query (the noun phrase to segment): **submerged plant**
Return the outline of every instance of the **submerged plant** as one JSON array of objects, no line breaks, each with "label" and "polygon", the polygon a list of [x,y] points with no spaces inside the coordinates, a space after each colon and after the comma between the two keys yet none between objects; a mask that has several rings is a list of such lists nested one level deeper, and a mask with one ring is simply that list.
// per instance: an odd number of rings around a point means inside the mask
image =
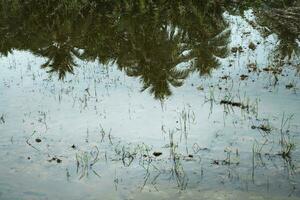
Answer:
[{"label": "submerged plant", "polygon": [[280,142],[281,146],[281,151],[279,154],[285,159],[290,159],[291,157],[292,150],[294,150],[295,146],[295,144],[290,136],[290,130],[289,132],[290,123],[291,119],[292,121],[293,115],[288,116],[290,117],[285,118],[285,114],[283,114],[280,131],[281,136],[279,144]]},{"label": "submerged plant", "polygon": [[4,114],[2,114],[0,118],[0,123],[3,123],[4,125],[5,121]]},{"label": "submerged plant", "polygon": [[92,151],[88,152],[84,151],[80,151],[77,153],[76,154],[76,158],[77,172],[80,176],[79,179],[81,179],[86,176],[88,176],[90,171],[92,171],[96,176],[100,177],[100,176],[93,168],[94,165],[100,160],[99,155],[99,150],[97,146],[94,146]]},{"label": "submerged plant", "polygon": [[177,184],[180,189],[182,190],[186,189],[188,181],[188,177],[186,175],[181,162],[180,156],[176,151],[177,147],[178,146],[174,144],[174,132],[170,131],[169,135],[170,145],[170,159],[172,162],[171,176],[176,179]]}]

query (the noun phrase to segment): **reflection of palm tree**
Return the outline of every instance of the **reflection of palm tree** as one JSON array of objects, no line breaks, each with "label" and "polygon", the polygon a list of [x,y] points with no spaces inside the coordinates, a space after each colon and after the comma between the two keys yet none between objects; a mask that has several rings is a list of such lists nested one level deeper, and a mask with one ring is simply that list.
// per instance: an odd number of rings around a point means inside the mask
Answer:
[{"label": "reflection of palm tree", "polygon": [[116,21],[118,20],[118,15],[114,15],[110,14],[108,16],[104,15],[100,16],[93,14],[86,18],[82,24],[83,27],[79,30],[80,34],[80,40],[78,40],[78,44],[84,51],[80,57],[81,59],[93,61],[98,59],[101,63],[105,64],[112,60],[115,60],[116,55],[116,51],[118,48],[118,42],[119,37],[118,32],[116,25]]},{"label": "reflection of palm tree", "polygon": [[[198,4],[188,4],[188,9],[183,10],[185,18],[183,19],[178,16],[174,16],[178,27],[185,31],[183,36],[188,46],[191,51],[190,53],[194,60],[194,64],[193,69],[201,75],[209,74],[211,70],[216,68],[220,65],[216,57],[225,57],[227,54],[227,47],[229,35],[229,31],[222,32],[227,26],[222,16],[223,12],[220,5],[212,1],[204,1],[202,5]],[[182,5],[185,5],[184,1]]]},{"label": "reflection of palm tree", "polygon": [[280,42],[279,43],[274,52],[276,55],[276,60],[278,60],[280,65],[285,58],[289,59],[293,59],[293,56],[300,56],[300,47],[297,42],[300,38],[300,25],[298,22],[300,19],[299,11],[300,13],[300,5],[297,7],[291,7],[297,5],[290,4],[289,7],[283,8],[285,9],[271,8],[265,12],[265,10],[260,12],[259,18],[258,22],[263,26],[266,26],[271,32],[269,33],[276,33]]},{"label": "reflection of palm tree", "polygon": [[[67,19],[64,23],[60,23],[61,17],[57,15],[56,21],[59,23],[54,24],[52,28],[51,37],[47,41],[45,46],[37,49],[34,53],[40,56],[43,56],[49,60],[40,67],[45,68],[50,68],[49,73],[57,72],[59,76],[59,79],[63,79],[67,73],[73,73],[74,68],[76,65],[74,61],[74,57],[80,57],[80,52],[74,47],[77,38],[76,33],[69,21]],[[73,37],[73,41],[71,41],[71,37]]]},{"label": "reflection of palm tree", "polygon": [[48,58],[48,61],[42,65],[42,68],[50,68],[49,73],[57,72],[59,75],[59,79],[63,79],[65,76],[67,72],[72,73],[73,73],[73,69],[76,65],[74,61],[74,55],[79,55],[78,51],[77,51],[73,48],[65,44],[53,44],[45,48],[39,50],[37,54]]},{"label": "reflection of palm tree", "polygon": [[126,28],[122,31],[126,33],[123,42],[122,40],[119,53],[117,56],[117,62],[120,68],[125,70],[126,74],[130,76],[139,77],[143,84],[142,92],[147,89],[158,99],[163,99],[172,94],[170,86],[177,87],[181,86],[183,84],[183,80],[188,76],[189,69],[179,69],[175,66],[188,59],[186,56],[181,55],[184,49],[180,46],[181,32],[175,33],[175,29],[167,25],[163,25],[159,24],[155,21],[150,20],[141,24],[141,21],[148,17],[147,15],[143,14],[134,18],[126,18],[122,23],[127,24]]},{"label": "reflection of palm tree", "polygon": [[282,61],[285,58],[292,59],[293,55],[300,56],[300,47],[297,43],[295,38],[280,37],[278,37],[282,39],[281,40],[277,48],[275,49],[277,50],[279,54],[279,57]]},{"label": "reflection of palm tree", "polygon": [[210,74],[212,69],[219,67],[219,63],[217,58],[224,58],[227,54],[227,46],[229,35],[229,30],[228,32],[220,34],[214,38],[204,41],[197,43],[192,47],[192,53],[196,59],[195,58],[195,63],[193,68],[194,70],[199,72],[200,75],[203,75]]},{"label": "reflection of palm tree", "polygon": [[[167,2],[158,6],[159,10],[145,10],[145,7],[139,6],[137,10],[134,9],[120,21],[119,26],[125,28],[120,32],[125,33],[121,42],[120,52],[117,56],[119,66],[126,71],[127,75],[140,77],[144,85],[142,91],[149,88],[150,92],[157,98],[162,98],[171,95],[171,91],[170,86],[178,87],[182,85],[184,80],[193,69],[200,72],[201,75],[209,73],[214,68],[218,67],[219,64],[216,57],[225,57],[227,50],[226,46],[229,34],[219,34],[226,26],[222,17],[222,11],[213,6],[205,9],[197,3],[178,1],[169,5]],[[179,70],[176,66],[185,61],[194,61],[188,63],[184,70]],[[184,50],[190,50],[188,54],[183,55]],[[212,14],[208,13],[212,10]]]}]

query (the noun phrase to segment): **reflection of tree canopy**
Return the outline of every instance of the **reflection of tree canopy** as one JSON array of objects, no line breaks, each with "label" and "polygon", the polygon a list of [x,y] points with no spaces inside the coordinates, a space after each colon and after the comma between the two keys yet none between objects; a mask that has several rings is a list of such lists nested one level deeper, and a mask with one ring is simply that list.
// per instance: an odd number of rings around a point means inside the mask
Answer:
[{"label": "reflection of tree canopy", "polygon": [[[171,94],[171,86],[178,87],[182,85],[185,78],[192,72],[197,72],[201,75],[209,74],[213,68],[217,68],[219,64],[217,57],[226,57],[229,33],[225,31],[227,26],[222,17],[224,7],[233,10],[234,6],[230,6],[229,0],[193,0],[189,1],[141,0],[137,1],[123,0],[118,1],[106,0],[12,0],[0,0],[0,53],[6,55],[13,49],[28,50],[35,54],[46,58],[48,60],[41,67],[49,69],[49,72],[57,72],[61,80],[67,72],[72,73],[75,66],[75,58],[92,61],[97,60],[104,64],[110,61],[115,61],[118,65],[119,69],[124,71],[128,76],[138,77],[143,84],[142,90],[149,89],[154,96],[161,99]],[[246,7],[250,5],[261,5],[255,1],[242,1],[240,7]]]},{"label": "reflection of tree canopy", "polygon": [[[244,0],[235,5],[229,3],[228,9],[233,10],[237,12],[241,12],[245,10],[250,8],[254,9],[259,25],[269,28],[264,30],[263,34],[271,34],[275,33],[278,37],[280,42],[278,46],[275,50],[276,56],[279,60],[286,58],[290,58],[294,55],[300,56],[300,48],[298,44],[297,45],[297,40],[300,40],[300,0],[262,0],[258,1],[250,0]],[[235,9],[237,6],[240,9]],[[230,5],[235,7],[231,7],[230,9]]]},{"label": "reflection of tree canopy", "polygon": [[262,12],[259,22],[263,25],[267,25],[270,30],[269,33],[276,33],[280,41],[280,42],[276,50],[278,53],[281,60],[287,57],[289,60],[293,54],[300,55],[300,47],[298,43],[297,45],[297,40],[300,40],[300,4],[299,7],[287,7],[283,9],[279,9],[275,8],[267,11]]},{"label": "reflection of tree canopy", "polygon": [[[114,60],[123,71],[129,76],[139,77],[143,85],[142,90],[149,89],[154,96],[161,99],[171,94],[170,86],[179,87],[191,71],[197,71],[201,74],[209,74],[212,69],[218,67],[217,57],[222,57],[226,55],[226,42],[229,34],[220,34],[226,26],[223,20],[221,7],[209,0],[193,1],[150,1],[145,0],[135,1],[110,1],[100,0],[96,1],[32,0],[23,1],[19,0],[2,0],[0,6],[0,35],[2,39],[0,45],[0,53],[6,55],[13,49],[28,50],[39,56],[45,57],[47,61],[41,67],[49,69],[49,72],[57,72],[62,80],[67,71],[72,73],[75,65],[75,57],[85,60],[99,60],[102,64]],[[182,63],[190,63],[183,68],[178,66]]]}]

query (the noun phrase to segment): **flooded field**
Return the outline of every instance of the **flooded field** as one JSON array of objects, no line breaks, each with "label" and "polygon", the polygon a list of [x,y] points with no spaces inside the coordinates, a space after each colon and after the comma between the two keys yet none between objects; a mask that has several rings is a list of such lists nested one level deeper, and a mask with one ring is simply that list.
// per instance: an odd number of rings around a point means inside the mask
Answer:
[{"label": "flooded field", "polygon": [[300,1],[227,1],[223,0],[177,1],[141,1],[45,0],[1,0],[0,5],[0,200],[81,199],[127,199],[242,199],[246,200],[263,199],[300,199],[300,79]]}]

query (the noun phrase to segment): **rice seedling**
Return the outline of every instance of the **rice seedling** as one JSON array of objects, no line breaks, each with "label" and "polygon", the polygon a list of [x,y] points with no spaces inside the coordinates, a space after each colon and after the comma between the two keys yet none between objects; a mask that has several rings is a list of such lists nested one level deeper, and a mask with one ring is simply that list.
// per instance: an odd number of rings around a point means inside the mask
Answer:
[{"label": "rice seedling", "polygon": [[178,187],[182,190],[186,189],[188,182],[188,178],[185,173],[185,172],[181,163],[179,154],[176,151],[177,147],[178,146],[174,144],[174,132],[170,131],[169,133],[170,147],[170,158],[172,165],[172,167],[170,171],[172,179],[173,178],[175,178]]},{"label": "rice seedling", "polygon": [[89,176],[89,172],[92,171],[96,176],[100,177],[100,176],[93,168],[94,165],[100,160],[99,155],[99,150],[97,146],[94,146],[92,150],[90,152],[84,151],[80,151],[77,153],[76,154],[76,158],[77,174],[80,174],[79,179],[81,179],[84,177],[85,177]]},{"label": "rice seedling", "polygon": [[3,113],[0,118],[0,124],[4,124],[5,122],[5,117]]},{"label": "rice seedling", "polygon": [[209,97],[205,96],[204,104],[209,103],[210,103],[210,110],[209,117],[212,113],[214,104],[216,101],[215,96],[214,89],[213,87],[209,87],[209,91],[208,96]]},{"label": "rice seedling", "polygon": [[291,119],[292,121],[293,115],[291,115],[287,117],[286,118],[284,112],[282,118],[281,122],[280,135],[280,139],[279,143],[281,144],[281,150],[279,153],[279,155],[281,155],[283,159],[287,160],[291,158],[291,154],[295,147],[295,144],[289,133],[291,132],[289,130]]},{"label": "rice seedling", "polygon": [[101,140],[100,141],[101,143],[104,142],[104,141],[106,134],[109,140],[110,144],[114,144],[112,142],[112,138],[111,133],[112,129],[110,129],[108,133],[105,131],[101,124],[100,123],[100,128]]},{"label": "rice seedling", "polygon": [[32,144],[30,141],[30,140],[33,136],[34,135],[36,134],[36,131],[32,131],[34,132],[27,138],[26,142],[31,148],[35,149],[35,150],[40,152],[40,150],[36,147],[33,145]]},{"label": "rice seedling", "polygon": [[188,136],[188,132],[191,126],[191,124],[195,124],[196,120],[195,121],[195,116],[194,112],[190,109],[190,107],[187,109],[184,107],[182,111],[179,112],[179,117],[178,121],[180,126],[179,128],[180,132],[181,130],[180,141],[182,140],[182,136],[184,136],[186,147],[187,154],[188,154],[187,141]]}]

